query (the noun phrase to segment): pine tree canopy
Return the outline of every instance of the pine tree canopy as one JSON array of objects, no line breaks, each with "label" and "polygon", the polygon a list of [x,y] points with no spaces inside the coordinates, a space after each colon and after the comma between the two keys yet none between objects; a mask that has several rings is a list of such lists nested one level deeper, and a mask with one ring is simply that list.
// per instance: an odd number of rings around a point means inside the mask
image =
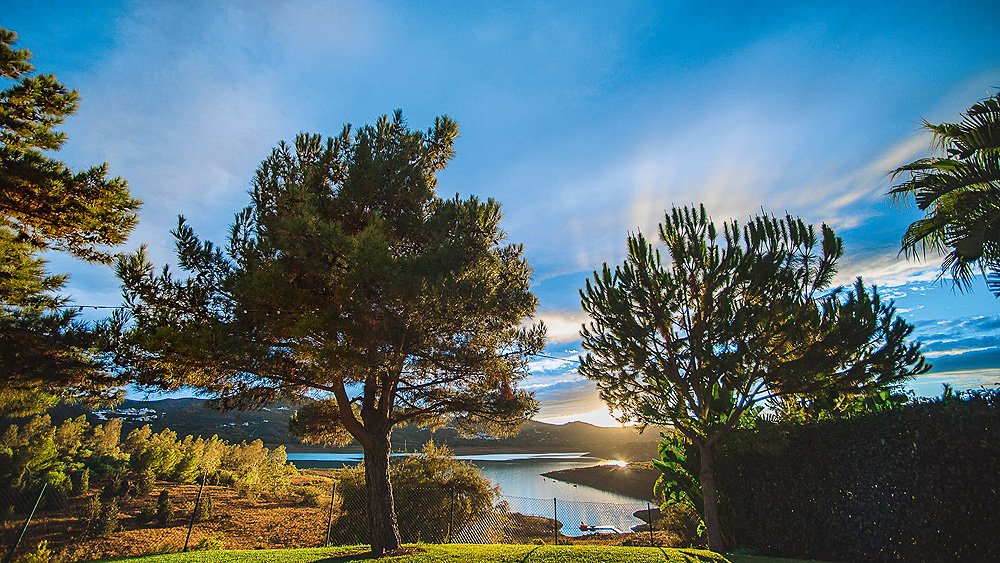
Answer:
[{"label": "pine tree canopy", "polygon": [[29,50],[12,48],[18,35],[0,27],[0,78],[12,84],[0,91],[0,309],[0,363],[5,383],[0,388],[0,415],[22,415],[46,409],[60,399],[86,398],[103,402],[116,396],[117,381],[98,359],[96,335],[83,323],[77,321],[75,311],[65,309],[67,299],[58,294],[67,276],[48,274],[38,252],[48,249],[61,250],[88,261],[110,262],[109,247],[123,243],[136,222],[139,201],[130,196],[125,179],[107,177],[106,163],[77,173],[45,153],[61,149],[67,135],[54,129],[78,108],[78,92],[66,89],[53,75],[35,75]]},{"label": "pine tree canopy", "polygon": [[47,156],[44,151],[59,151],[66,139],[66,134],[53,129],[77,110],[79,94],[61,85],[53,75],[32,75],[31,54],[27,49],[13,49],[17,34],[0,27],[0,76],[15,83],[0,92],[0,218],[4,227],[12,230],[36,247],[64,250],[86,260],[110,262],[111,256],[104,247],[123,244],[136,222],[139,201],[131,197],[125,179],[108,177],[106,163],[76,173],[63,163]]},{"label": "pine tree canopy", "polygon": [[795,217],[757,216],[741,228],[736,221],[724,224],[721,234],[703,208],[673,208],[660,226],[659,237],[669,256],[669,261],[639,233],[629,237],[627,261],[613,270],[606,264],[581,290],[583,307],[593,319],[581,332],[586,350],[580,372],[596,381],[603,398],[627,420],[645,424],[672,424],[686,433],[710,437],[720,430],[734,427],[753,405],[788,395],[860,395],[891,387],[926,369],[916,345],[905,343],[913,327],[895,315],[895,308],[858,280],[852,291],[829,291],[842,250],[841,240],[825,224],[819,233]]}]

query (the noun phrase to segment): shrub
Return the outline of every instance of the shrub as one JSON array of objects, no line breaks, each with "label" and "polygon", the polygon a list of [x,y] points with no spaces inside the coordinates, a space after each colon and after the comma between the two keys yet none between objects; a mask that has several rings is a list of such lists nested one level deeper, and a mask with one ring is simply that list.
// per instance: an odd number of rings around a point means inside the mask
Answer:
[{"label": "shrub", "polygon": [[167,527],[174,514],[174,507],[167,490],[163,488],[158,497],[155,516],[157,525],[161,527]]},{"label": "shrub", "polygon": [[306,486],[300,486],[293,489],[294,494],[300,497],[299,504],[311,507],[317,507],[323,505],[323,498],[324,491],[318,487],[311,485]]},{"label": "shrub", "polygon": [[706,543],[701,530],[702,525],[700,515],[694,507],[687,503],[674,503],[664,507],[662,511],[662,517],[654,522],[655,530],[670,533],[675,539],[670,547],[704,547]]},{"label": "shrub", "polygon": [[[453,536],[472,523],[494,515],[493,501],[499,492],[490,481],[481,476],[478,469],[468,463],[455,459],[447,448],[428,443],[420,455],[406,457],[389,467],[400,537],[403,542],[421,541],[435,543],[447,541],[450,530]],[[342,471],[337,496],[343,499],[339,516],[334,525],[333,536],[339,541],[347,543],[367,543],[366,499],[363,464]]]},{"label": "shrub", "polygon": [[72,494],[74,496],[80,496],[85,495],[89,492],[90,472],[90,468],[84,468],[83,470],[76,474],[73,481]]},{"label": "shrub", "polygon": [[201,522],[209,520],[214,516],[213,505],[210,495],[204,494],[199,502],[196,502],[194,517],[195,522]]},{"label": "shrub", "polygon": [[141,498],[148,496],[154,491],[156,479],[153,471],[148,469],[134,476],[134,480],[129,488],[129,492],[132,497]]},{"label": "shrub", "polygon": [[118,531],[120,516],[120,510],[117,499],[113,499],[109,502],[106,502],[101,509],[96,524],[96,532],[102,536],[108,536]]},{"label": "shrub", "polygon": [[144,552],[145,555],[152,555],[176,553],[181,552],[183,545],[175,542],[166,541],[161,543],[149,546]]},{"label": "shrub", "polygon": [[216,537],[208,536],[203,538],[196,544],[192,547],[192,551],[202,551],[223,549],[225,546],[222,537]]},{"label": "shrub", "polygon": [[108,501],[122,497],[128,490],[129,486],[123,475],[114,475],[106,481],[106,482],[99,497],[103,500]]},{"label": "shrub", "polygon": [[70,478],[61,471],[51,470],[45,474],[44,479],[47,484],[46,492],[43,498],[43,506],[53,508],[59,508],[65,505],[70,495],[72,488],[72,484]]},{"label": "shrub", "polygon": [[102,503],[98,496],[95,495],[88,498],[85,503],[83,509],[83,519],[85,522],[87,530],[93,529],[96,525],[101,513],[102,507]]},{"label": "shrub", "polygon": [[60,559],[59,557],[54,555],[48,546],[47,540],[42,540],[34,550],[23,554],[16,559],[14,563],[57,563]]}]

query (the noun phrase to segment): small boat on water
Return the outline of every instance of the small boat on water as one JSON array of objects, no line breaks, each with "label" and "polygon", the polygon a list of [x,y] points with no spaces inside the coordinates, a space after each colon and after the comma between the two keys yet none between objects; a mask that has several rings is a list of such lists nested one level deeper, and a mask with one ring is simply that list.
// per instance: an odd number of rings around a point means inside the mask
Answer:
[{"label": "small boat on water", "polygon": [[607,525],[603,525],[593,526],[581,523],[579,527],[580,531],[584,532],[601,533],[609,533],[622,534],[623,532],[619,529],[613,526]]}]

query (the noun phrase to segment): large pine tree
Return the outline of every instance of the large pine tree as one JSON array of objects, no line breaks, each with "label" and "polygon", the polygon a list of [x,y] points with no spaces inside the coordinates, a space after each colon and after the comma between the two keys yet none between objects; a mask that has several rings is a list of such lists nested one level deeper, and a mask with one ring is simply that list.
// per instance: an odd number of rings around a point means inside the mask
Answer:
[{"label": "large pine tree", "polygon": [[353,133],[349,125],[337,138],[300,134],[292,147],[281,143],[256,171],[249,206],[237,215],[227,247],[201,241],[182,218],[175,232],[179,265],[191,275],[179,279],[166,269],[157,274],[142,250],[117,265],[132,316],[119,319],[125,329],[118,359],[144,383],[170,387],[189,385],[215,395],[223,406],[246,407],[285,398],[304,403],[292,425],[303,436],[335,443],[357,440],[364,449],[370,540],[375,555],[399,547],[388,472],[389,438],[394,425],[450,423],[468,431],[511,431],[537,409],[531,394],[516,390],[516,382],[526,375],[526,360],[543,346],[544,326],[522,327],[537,301],[529,289],[530,272],[519,245],[505,244],[498,202],[435,196],[436,175],[451,159],[458,124],[443,116],[427,132],[409,131],[399,111]]}]

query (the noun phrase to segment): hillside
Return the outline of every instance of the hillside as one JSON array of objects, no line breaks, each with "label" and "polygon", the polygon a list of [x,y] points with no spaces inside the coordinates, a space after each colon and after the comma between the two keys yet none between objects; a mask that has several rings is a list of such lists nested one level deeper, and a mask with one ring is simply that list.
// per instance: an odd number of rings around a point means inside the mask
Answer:
[{"label": "hillside", "polygon": [[[61,405],[49,410],[54,422],[86,414],[91,424],[100,424],[108,417],[124,418],[124,432],[148,423],[155,432],[168,428],[182,435],[218,436],[232,442],[259,439],[269,445],[285,445],[291,451],[361,451],[356,443],[343,448],[332,449],[302,444],[288,433],[288,421],[296,407],[287,405],[277,405],[259,410],[222,412],[209,408],[203,399],[188,398],[151,401],[126,401],[113,412],[92,411],[76,406]],[[597,456],[612,459],[645,460],[655,456],[660,430],[651,428],[641,435],[629,428],[604,428],[581,422],[558,425],[530,421],[524,424],[516,436],[497,440],[489,437],[461,438],[453,429],[445,428],[434,431],[413,427],[403,427],[393,430],[392,441],[394,451],[413,451],[429,440],[444,444],[461,453],[559,452],[590,452]]]}]

